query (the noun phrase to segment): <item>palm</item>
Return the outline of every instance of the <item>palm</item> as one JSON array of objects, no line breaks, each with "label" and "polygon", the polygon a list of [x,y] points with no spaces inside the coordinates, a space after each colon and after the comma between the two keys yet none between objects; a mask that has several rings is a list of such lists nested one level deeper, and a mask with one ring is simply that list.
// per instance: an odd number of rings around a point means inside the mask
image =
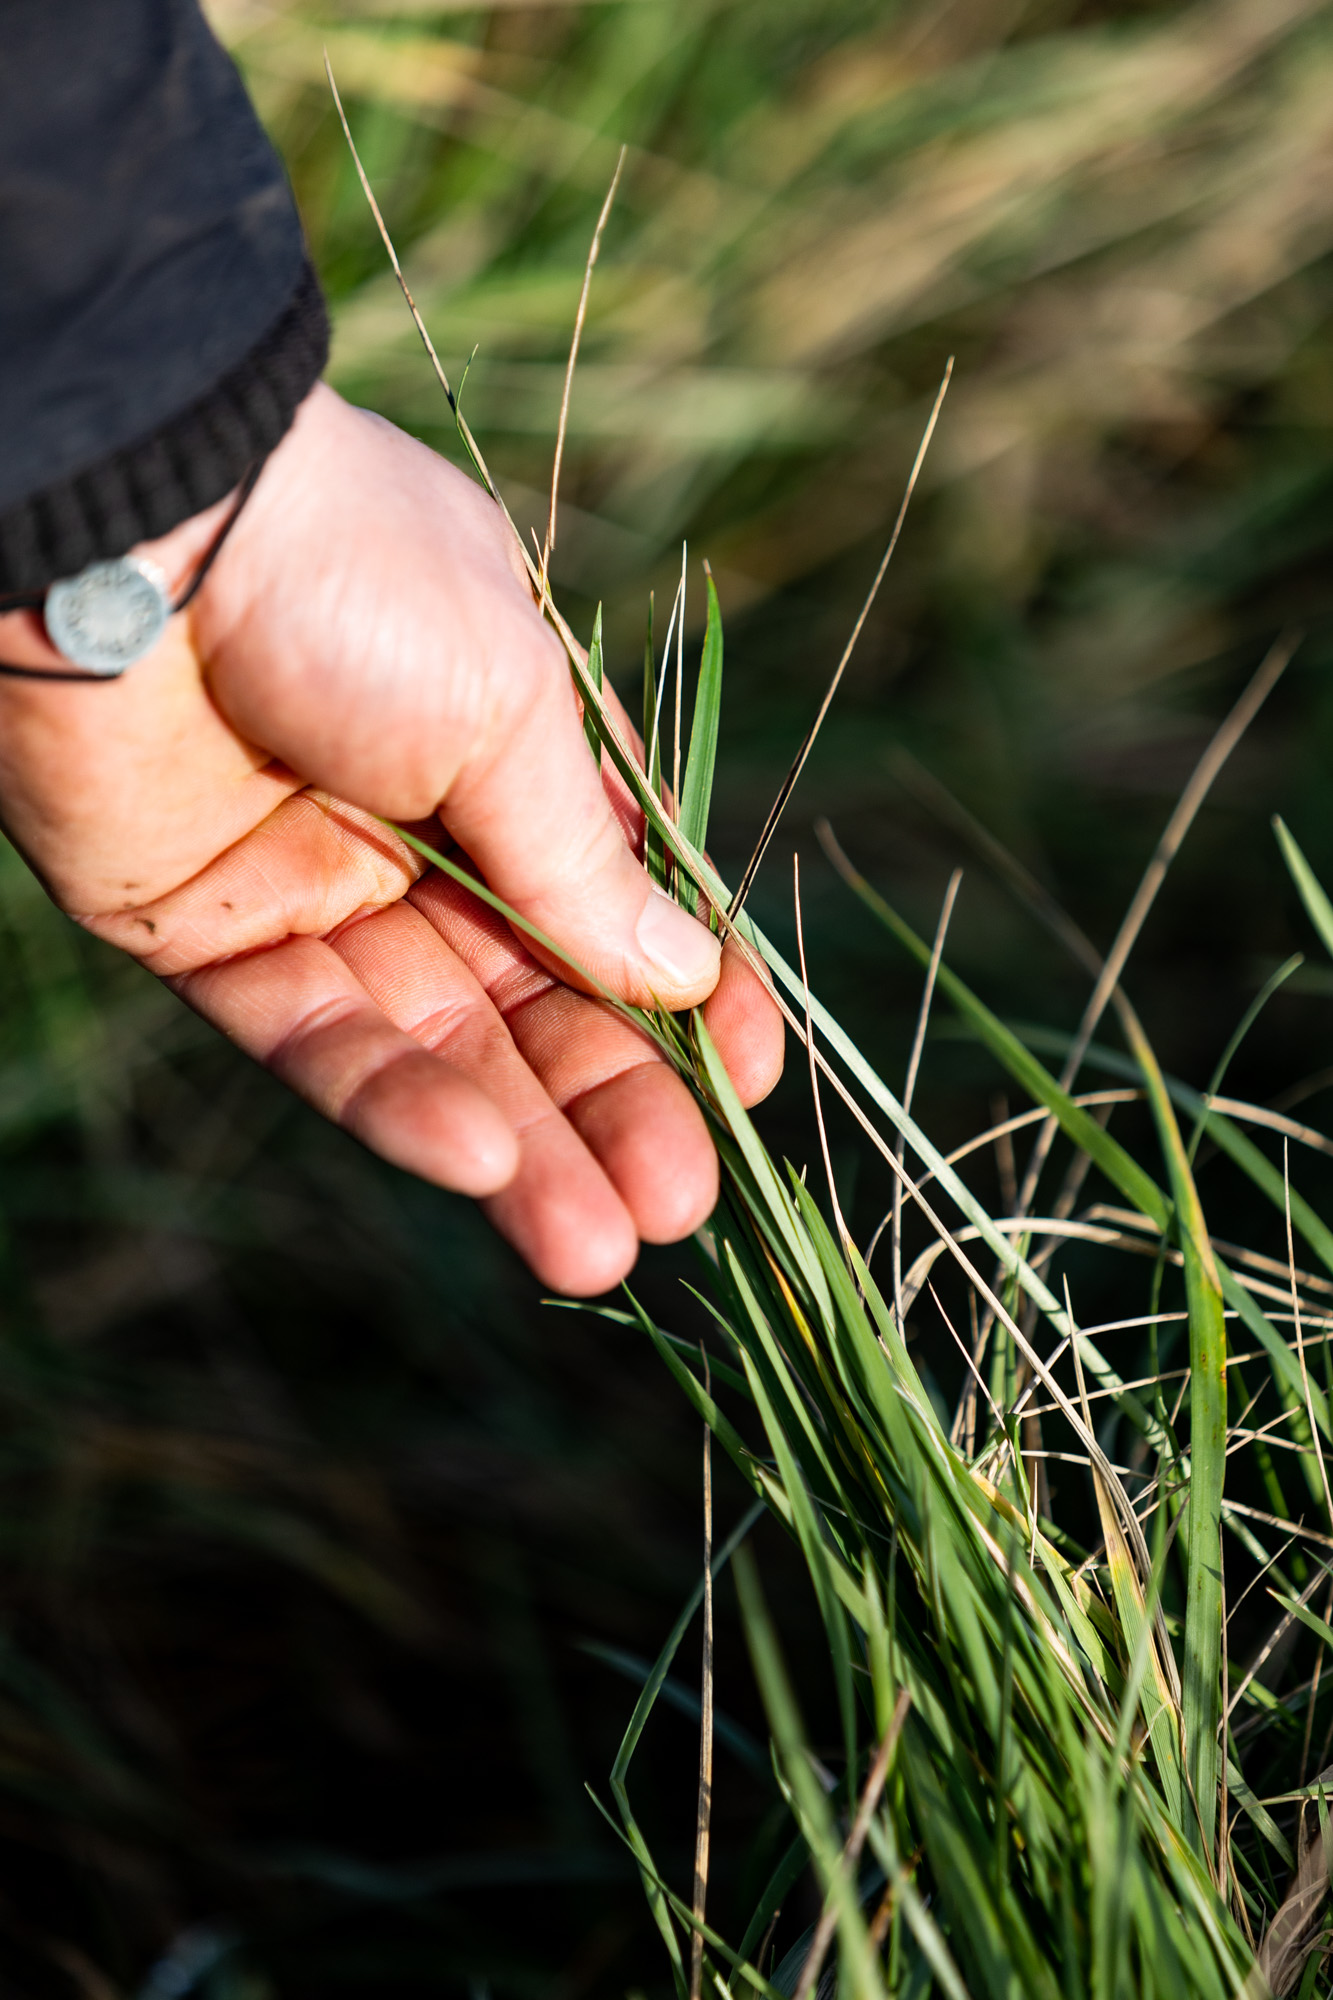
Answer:
[{"label": "palm", "polygon": [[[630,1267],[638,1240],[672,1240],[702,1221],[716,1193],[716,1161],[686,1090],[632,1025],[541,967],[500,919],[413,855],[374,815],[425,817],[443,797],[445,818],[501,892],[627,998],[680,1000],[634,956],[632,919],[644,906],[643,878],[594,784],[563,667],[550,651],[484,502],[442,463],[381,426],[368,438],[346,422],[369,423],[329,398],[327,431],[313,445],[342,456],[363,445],[383,487],[332,511],[298,503],[320,468],[280,452],[198,603],[151,656],[113,686],[5,684],[0,783],[8,826],[65,909],[148,965],[219,1028],[386,1158],[448,1186],[485,1197],[492,1217],[548,1284],[579,1293],[605,1289]],[[727,956],[706,1017],[744,1097],[762,1095],[780,1064],[780,1025],[753,976]],[[6,619],[6,653],[40,663],[50,657],[37,628]]]}]

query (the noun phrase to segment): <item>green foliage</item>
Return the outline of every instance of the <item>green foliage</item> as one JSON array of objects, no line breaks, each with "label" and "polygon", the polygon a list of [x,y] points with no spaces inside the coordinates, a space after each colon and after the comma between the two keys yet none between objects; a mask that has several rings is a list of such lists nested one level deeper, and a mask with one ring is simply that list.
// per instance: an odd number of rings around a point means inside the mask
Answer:
[{"label": "green foliage", "polygon": [[[1316,1920],[1301,1951],[1277,1950],[1288,1911],[1243,1885],[1226,1799],[1230,1787],[1261,1840],[1289,1851],[1267,1805],[1245,1782],[1231,1711],[1256,1679],[1228,1663],[1224,1520],[1263,1575],[1281,1568],[1224,1493],[1227,1459],[1260,1439],[1227,1423],[1228,1315],[1265,1327],[1279,1406],[1263,1433],[1284,1439],[1329,1500],[1301,1322],[1303,1277],[1290,1267],[1291,1334],[1283,1337],[1254,1295],[1274,1288],[1220,1264],[1167,1082],[1131,1007],[1119,1003],[1132,1060],[1166,1171],[1169,1196],[946,966],[937,983],[1032,1097],[1137,1207],[1161,1245],[1149,1321],[1158,1313],[1163,1258],[1180,1268],[1189,1341],[1187,1428],[1156,1393],[1154,1414],[1120,1382],[1076,1317],[1067,1280],[1062,1309],[1035,1268],[967,1193],[940,1154],[752,924],[747,943],[805,1005],[813,1060],[816,1029],[955,1202],[1059,1340],[1043,1353],[1031,1315],[1023,1325],[909,1178],[906,1187],[937,1239],[922,1264],[950,1254],[973,1295],[972,1381],[992,1327],[1007,1332],[1023,1360],[1009,1396],[978,1423],[969,1381],[953,1425],[946,1427],[836,1206],[833,1232],[801,1176],[780,1174],[733,1091],[702,1020],[653,1026],[715,1128],[724,1190],[706,1234],[717,1331],[746,1420],[728,1418],[673,1342],[645,1319],[650,1337],[707,1424],[801,1549],[823,1628],[843,1735],[842,1784],[816,1766],[750,1558],[736,1555],[739,1598],[785,1801],[825,1898],[842,1992],[1014,1995],[1229,1995],[1267,1975],[1284,1991],[1323,1952]],[[1073,1564],[1070,1531],[1038,1514],[1034,1474],[1047,1452],[1042,1440],[1062,1429],[1095,1490],[1102,1541]],[[614,1790],[684,1994],[684,1953],[674,1924],[700,1924],[645,1854],[623,1783],[654,1687],[648,1684],[616,1767]],[[727,892],[625,753],[603,714],[604,744],[684,876],[721,909]],[[1112,1464],[1096,1435],[1083,1374],[1086,1367],[1141,1429],[1134,1472]],[[920,959],[932,954],[869,886],[853,878],[863,897]],[[1330,1637],[1305,1597],[1269,1588],[1285,1619]],[[881,1867],[873,1923],[855,1868],[865,1839]],[[1283,847],[1312,914],[1327,906],[1289,835]],[[1026,1221],[1023,1240],[1062,1234],[1058,1219]],[[891,1783],[870,1789],[877,1740]],[[901,1690],[906,1720],[897,1734],[885,1714]],[[753,1992],[770,1990],[761,1964],[742,1971]],[[1267,1161],[1239,1152],[1266,1194]],[[1143,1512],[1156,1519],[1156,1556],[1143,1538]],[[1194,1109],[1205,1131],[1216,1116],[1206,1099]],[[1168,1510],[1180,1576],[1167,1560]],[[745,1931],[752,1949],[767,1900]],[[819,1972],[813,1945],[801,1992]],[[585,702],[593,691],[570,652]],[[1164,1617],[1167,1585],[1180,1608]]]},{"label": "green foliage", "polygon": [[[1278,1971],[1279,1897],[1235,1842],[1227,1805],[1231,1781],[1259,1841],[1291,1847],[1246,1776],[1230,1722],[1237,1701],[1264,1684],[1229,1661],[1224,1522],[1262,1578],[1282,1568],[1225,1489],[1228,1458],[1257,1447],[1279,1525],[1290,1517],[1270,1449],[1279,1440],[1329,1506],[1320,1430],[1301,1329],[1301,1276],[1290,1266],[1292,1337],[1279,1333],[1270,1285],[1221,1261],[1171,1091],[1133,1009],[1118,1005],[1142,1102],[1148,1107],[1167,1188],[951,972],[940,967],[940,988],[1077,1149],[1050,1217],[993,1215],[747,916],[735,936],[804,1010],[810,1057],[898,1172],[879,1113],[965,1221],[951,1226],[908,1174],[905,1192],[934,1237],[904,1287],[915,1301],[937,1256],[951,1257],[973,1315],[970,1353],[931,1285],[932,1300],[971,1370],[952,1423],[910,1356],[904,1304],[888,1308],[846,1229],[830,1174],[831,1230],[803,1177],[777,1168],[736,1097],[702,1021],[633,1015],[694,1091],[719,1143],[724,1191],[707,1233],[715,1327],[742,1410],[733,1419],[672,1339],[634,1305],[658,1351],[721,1445],[801,1550],[823,1630],[838,1717],[841,1775],[817,1768],[753,1567],[738,1554],[738,1591],[783,1796],[827,1910],[796,1981],[803,2000],[836,1933],[838,1989],[861,1997],[900,1991],[1038,1995],[1223,1994]],[[713,579],[689,755],[680,783],[684,571],[659,676],[649,636],[643,683],[647,776],[606,718],[599,641],[587,662],[556,612],[588,728],[642,809],[649,863],[690,909],[728,910],[728,889],[703,854],[714,776],[721,688],[721,625]],[[1135,1204],[1157,1248],[1145,1323],[1157,1327],[1166,1272],[1179,1270],[1190,1359],[1170,1411],[1160,1373],[1126,1383],[1046,1275],[1089,1167]],[[769,1991],[763,1966],[741,1960],[657,1866],[628,1800],[627,1767],[685,1626],[679,1623],[641,1698],[613,1774],[613,1795],[683,2000],[689,1930],[703,1936],[707,1974]],[[1259,1430],[1228,1428],[1228,1312],[1260,1337],[1280,1406]],[[1101,1538],[1079,1544],[1078,1521],[1053,1521],[1038,1502],[1049,1455],[1087,1467]],[[1111,1460],[1093,1420],[1084,1370],[1139,1432],[1132,1467]],[[675,636],[675,799],[664,796],[659,773]],[[871,1913],[857,1869],[864,1844],[879,1865],[878,1907]],[[917,956],[937,959],[883,903],[866,895]],[[959,1238],[984,1242],[998,1265],[988,1281]],[[1311,1618],[1303,1598],[1277,1591],[1287,1625]],[[1134,1242],[1119,1217],[1097,1240],[1119,1251]],[[1270,1197],[1272,1169],[1256,1151],[1251,1176]],[[1317,1240],[1323,1224],[1304,1203],[1301,1228]],[[1196,1136],[1214,1120],[1207,1099],[1196,1107]],[[1283,1210],[1294,1221],[1298,1201],[1283,1174]],[[751,1948],[771,1892],[745,1926]],[[1156,1555],[1150,1557],[1143,1520],[1156,1518]]]},{"label": "green foliage", "polygon": [[[604,684],[604,666],[602,636],[602,608],[599,603],[595,617],[588,652],[588,674],[599,693]],[[590,719],[585,719],[585,733],[593,756],[600,758],[600,745],[596,731]]]},{"label": "green foliage", "polygon": [[[714,579],[707,576],[708,614],[695,696],[689,748],[682,789],[679,822],[683,837],[701,851],[706,847],[709,812],[712,799],[722,694],[723,642],[721,615]],[[695,908],[692,888],[686,883],[681,897],[688,907]]]},{"label": "green foliage", "polygon": [[[1273,587],[1327,532],[1328,273],[1333,204],[1322,170],[1333,45],[1327,4],[1138,5],[945,8],[932,0],[871,7],[862,0],[608,0],[569,6],[430,8],[416,0],[213,0],[213,13],[286,149],[314,251],[338,308],[334,381],[452,450],[451,424],[421,369],[328,108],[322,62],[327,47],[417,297],[446,357],[481,349],[469,383],[470,413],[523,531],[544,527],[548,447],[591,227],[624,140],[631,153],[598,273],[571,415],[555,585],[605,609],[612,663],[636,652],[647,587],[669,604],[683,538],[711,560],[732,620],[766,602],[764,675],[778,697],[806,687],[812,644],[846,629],[865,550],[882,545],[943,355],[958,353],[958,375],[904,576],[882,629],[885,658],[853,698],[882,743],[892,735],[867,699],[891,677],[927,747],[950,747],[1012,825],[1041,812],[1043,784],[1112,728],[1123,755],[1161,741],[1198,680],[1291,606]],[[905,664],[931,669],[928,689],[908,686]]]},{"label": "green foliage", "polygon": [[[977,1281],[909,1194],[904,1325],[726,1094],[701,1042],[660,1031],[709,1107],[726,1163],[709,1392],[650,1271],[638,1309],[692,1404],[807,1558],[828,1684],[810,1671],[806,1610],[766,1560],[749,1622],[790,1803],[734,1924],[740,1958],[783,1956],[790,1992],[808,1952],[801,1876],[825,1833],[822,1885],[899,1690],[915,1689],[857,1882],[870,1925],[893,1884],[883,1959],[894,1994],[1191,1992],[1262,1935],[1302,1842],[1295,1794],[1319,1772],[1333,1673],[1313,1680],[1327,1601],[1317,1440],[1330,1436],[1322,1285],[1333,1268],[1318,1136],[1266,1099],[1293,1081],[1326,1016],[1289,980],[1258,1081],[1223,1112],[1197,1083],[1269,966],[1292,948],[1256,836],[1257,789],[1328,872],[1329,8],[864,5],[864,0],[602,0],[462,11],[420,0],[213,0],[277,134],[336,310],[334,380],[450,450],[331,114],[321,71],[325,43],[442,351],[462,359],[482,336],[468,401],[520,526],[545,524],[549,438],[591,225],[623,139],[632,146],[600,268],[567,450],[557,592],[612,668],[637,655],[646,591],[670,604],[682,538],[708,554],[728,610],[729,715],[708,822],[648,831],[649,866],[682,895],[735,880],[880,544],[943,356],[960,365],[922,500],[844,696],[792,811],[827,810],[901,908],[921,914],[946,867],[919,814],[903,814],[885,755],[904,739],[1098,926],[1237,655],[1295,612],[1312,628],[1300,679],[1222,812],[1199,829],[1157,953],[1139,964],[1201,1220],[1155,1082],[1151,1126],[1055,1076],[1081,993],[972,880],[941,979],[928,1111],[909,1124],[878,1072],[905,1039],[911,955],[812,879],[817,1038],[882,1133],[904,1132],[910,1171]],[[570,1770],[597,1769],[596,1732],[567,1749],[551,1633],[635,1617],[649,1651],[681,1589],[669,1418],[612,1345],[563,1352],[558,1393],[514,1274],[448,1204],[427,1202],[285,1107],[180,1009],[49,912],[10,856],[2,873],[4,1974],[18,1991],[547,1993],[558,1978],[620,1999],[626,1960],[587,1971],[639,1891],[570,1804]],[[1228,1334],[1226,1914],[1177,1837],[1204,1782],[1215,1464],[1197,1542],[1185,1499],[1219,1384],[1183,1375],[1177,1331],[1215,1355],[1210,1243]],[[948,1163],[995,1082],[1057,1115],[1057,1148],[1031,1232],[1011,1220],[985,1150]],[[644,1874],[680,1951],[686,1869],[668,1833]],[[1146,1091],[1143,1050],[1093,1045],[1096,1081]],[[639,1741],[634,1803],[650,1831],[667,1757]],[[1144,1522],[1144,1546],[1091,1472],[1100,1449]],[[1285,1213],[1317,1269],[1298,1273],[1303,1351],[1294,1336]],[[1183,1758],[1172,1663],[1195,1665]],[[1328,922],[1313,871],[1294,871],[1316,932]],[[804,987],[775,950],[773,975],[799,1014]],[[1318,1949],[1292,1991],[1327,1991]]]}]

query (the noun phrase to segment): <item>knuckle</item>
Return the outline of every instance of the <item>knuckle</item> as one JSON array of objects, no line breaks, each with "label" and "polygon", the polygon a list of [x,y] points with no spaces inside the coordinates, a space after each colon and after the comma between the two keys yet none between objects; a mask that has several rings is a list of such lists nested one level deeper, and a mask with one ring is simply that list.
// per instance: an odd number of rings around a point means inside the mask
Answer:
[{"label": "knuckle", "polygon": [[[355,1033],[365,1009],[357,1002],[345,996],[337,996],[315,1005],[289,1026],[265,1053],[263,1061],[279,1077],[310,1069],[323,1069],[343,1041]],[[350,1094],[366,1080],[366,1071],[359,1071],[344,1081],[340,1090],[330,1083],[330,1101],[339,1112]]]}]

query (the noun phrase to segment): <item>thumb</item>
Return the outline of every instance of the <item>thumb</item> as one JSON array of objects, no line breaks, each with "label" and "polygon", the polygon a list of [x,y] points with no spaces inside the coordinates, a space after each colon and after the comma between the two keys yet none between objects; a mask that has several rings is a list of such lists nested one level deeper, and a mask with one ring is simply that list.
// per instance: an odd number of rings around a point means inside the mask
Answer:
[{"label": "thumb", "polygon": [[479,867],[489,886],[617,995],[636,1004],[660,1003],[673,1011],[700,1003],[713,991],[720,972],[720,940],[655,886],[628,846],[584,736],[578,703],[562,651],[550,631],[538,628],[530,671],[512,675],[522,699],[511,699],[491,743],[468,760],[450,787],[439,816]]}]

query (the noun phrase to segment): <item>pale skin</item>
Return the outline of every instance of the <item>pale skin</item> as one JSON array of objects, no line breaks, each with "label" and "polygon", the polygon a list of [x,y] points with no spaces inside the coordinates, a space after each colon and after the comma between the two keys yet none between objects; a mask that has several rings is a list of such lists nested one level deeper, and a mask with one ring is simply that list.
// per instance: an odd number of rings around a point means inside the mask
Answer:
[{"label": "pale skin", "polygon": [[[634,852],[642,827],[623,788],[593,766],[562,648],[540,618],[503,516],[474,482],[413,440],[319,386],[302,405],[195,602],[122,680],[97,686],[0,678],[0,809],[6,829],[64,910],[144,963],[221,1031],[386,1160],[477,1199],[546,1285],[586,1296],[614,1286],[633,1266],[640,1242],[676,1241],[703,1222],[717,1197],[717,1161],[701,1116],[683,1085],[634,1027],[582,991],[556,959],[544,965],[501,919],[415,856],[376,816],[454,844],[494,891],[626,1001],[700,1006],[744,1101],[762,1098],[782,1068],[782,1022],[760,982],[729,947],[653,889]],[[225,514],[225,503],[143,548],[179,587]],[[0,658],[34,666],[60,666],[36,613],[0,616]]]}]

